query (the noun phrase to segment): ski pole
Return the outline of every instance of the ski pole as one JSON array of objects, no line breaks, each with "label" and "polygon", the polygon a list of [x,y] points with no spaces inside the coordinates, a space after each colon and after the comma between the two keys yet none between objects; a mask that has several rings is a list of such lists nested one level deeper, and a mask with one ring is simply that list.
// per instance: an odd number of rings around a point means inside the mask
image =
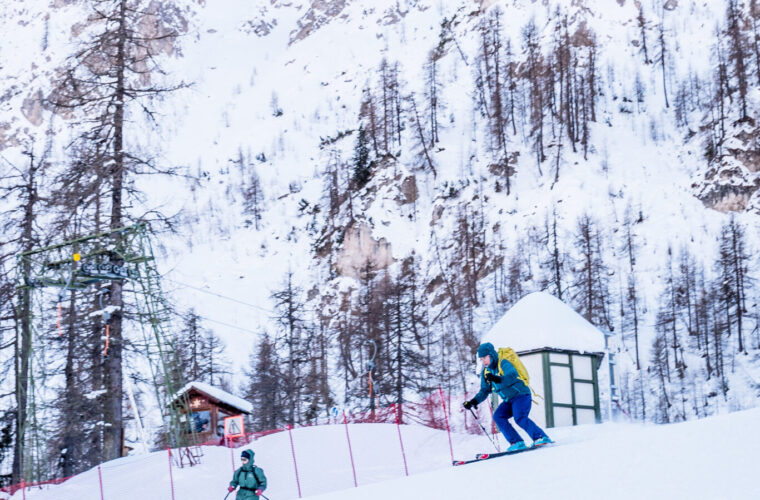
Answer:
[{"label": "ski pole", "polygon": [[480,422],[477,415],[476,415],[472,409],[473,408],[469,408],[469,410],[482,430],[484,434],[489,440],[498,452],[500,450],[499,449],[491,438],[486,430]]},{"label": "ski pole", "polygon": [[227,499],[229,496],[231,492],[228,492],[224,499],[224,500],[228,500]]}]

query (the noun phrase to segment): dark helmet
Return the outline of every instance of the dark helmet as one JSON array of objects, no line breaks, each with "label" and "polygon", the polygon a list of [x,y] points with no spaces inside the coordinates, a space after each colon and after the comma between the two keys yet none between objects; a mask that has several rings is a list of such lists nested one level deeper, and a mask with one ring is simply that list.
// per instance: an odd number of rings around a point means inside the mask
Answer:
[{"label": "dark helmet", "polygon": [[250,450],[244,450],[241,454],[241,458],[245,458],[246,459],[250,461],[248,462],[253,462],[254,454],[255,453]]}]

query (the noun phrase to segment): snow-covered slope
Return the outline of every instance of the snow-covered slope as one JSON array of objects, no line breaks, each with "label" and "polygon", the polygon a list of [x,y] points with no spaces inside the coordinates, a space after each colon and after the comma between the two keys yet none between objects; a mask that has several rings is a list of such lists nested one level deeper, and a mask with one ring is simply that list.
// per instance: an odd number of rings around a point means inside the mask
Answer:
[{"label": "snow-covered slope", "polygon": [[[405,478],[396,427],[388,424],[349,424],[349,429],[359,488],[353,488],[353,476],[343,425],[298,428],[293,433],[302,497],[326,500],[384,500],[389,498],[416,500],[457,500],[477,497],[584,500],[660,498],[671,500],[757,499],[760,495],[760,485],[756,473],[757,451],[760,447],[760,410],[750,410],[686,423],[658,426],[623,423],[584,426],[551,430],[552,437],[559,442],[555,446],[469,465],[452,468],[446,433],[417,426],[401,426],[410,476]],[[121,459],[102,464],[103,496],[105,500],[165,500],[172,497],[166,451]],[[223,499],[232,470],[230,449],[205,446],[201,465],[172,471],[176,498],[187,500]],[[288,435],[284,432],[256,440],[250,447],[255,451],[255,463],[264,469],[270,486],[265,493],[271,500],[285,500],[299,498]],[[25,492],[29,500],[79,500],[99,497],[98,469],[93,469],[57,486]],[[482,436],[454,435],[454,452],[457,458],[468,458],[478,451],[486,451],[491,444]],[[240,448],[232,454],[238,467]],[[11,498],[19,500],[23,493],[19,491]]]}]

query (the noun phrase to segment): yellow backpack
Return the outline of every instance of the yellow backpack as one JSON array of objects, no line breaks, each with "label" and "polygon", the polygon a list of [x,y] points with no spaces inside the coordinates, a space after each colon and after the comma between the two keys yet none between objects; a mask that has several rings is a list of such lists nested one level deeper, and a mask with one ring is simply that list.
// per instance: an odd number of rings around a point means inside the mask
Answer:
[{"label": "yellow backpack", "polygon": [[[518,373],[518,377],[530,390],[533,396],[543,399],[542,397],[533,390],[529,383],[529,373],[517,354],[512,348],[507,347],[505,348],[498,348],[498,358],[499,376],[503,376],[503,371],[501,365],[502,360],[507,359],[514,367]],[[538,404],[538,402],[533,399],[534,404]]]}]

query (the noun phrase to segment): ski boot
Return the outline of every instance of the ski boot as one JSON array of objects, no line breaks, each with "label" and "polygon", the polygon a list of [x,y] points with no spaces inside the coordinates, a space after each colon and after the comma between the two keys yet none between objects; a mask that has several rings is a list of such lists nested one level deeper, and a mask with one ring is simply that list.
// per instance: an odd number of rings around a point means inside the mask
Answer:
[{"label": "ski boot", "polygon": [[533,442],[533,447],[538,447],[549,444],[554,442],[547,436],[545,436]]},{"label": "ski boot", "polygon": [[506,452],[514,452],[521,451],[527,449],[527,447],[524,442],[525,441],[518,441],[507,448]]}]

